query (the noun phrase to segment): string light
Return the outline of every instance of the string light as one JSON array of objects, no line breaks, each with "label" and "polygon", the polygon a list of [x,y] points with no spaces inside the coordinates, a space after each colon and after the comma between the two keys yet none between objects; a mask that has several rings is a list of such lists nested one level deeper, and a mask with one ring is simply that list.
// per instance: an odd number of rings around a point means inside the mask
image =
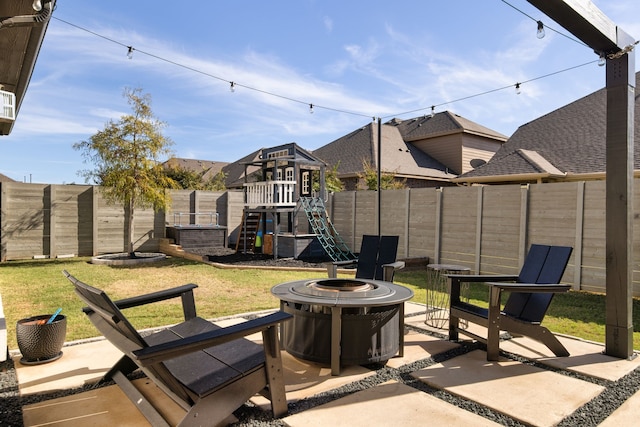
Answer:
[{"label": "string light", "polygon": [[[544,24],[540,21],[509,3],[509,2],[505,0],[500,0],[505,4],[532,20],[538,24],[538,31],[537,35],[539,39],[545,36],[540,36],[540,28],[542,24],[542,30],[544,34],[544,28],[545,28]],[[589,47],[588,45],[581,41],[564,33],[554,29],[546,25],[546,28],[556,33],[585,47]]]},{"label": "string light", "polygon": [[515,86],[515,91],[517,95],[521,94],[521,92],[520,83],[516,83]]},{"label": "string light", "polygon": [[[416,112],[423,111],[427,108],[431,108],[432,118],[435,113],[435,108],[439,106],[450,104],[504,90],[514,86],[512,85],[505,86],[447,101],[439,104],[435,104],[429,107],[416,109],[383,117],[378,117],[351,111],[324,106],[315,105],[296,99],[250,86],[237,83],[186,65],[159,56],[151,53],[134,48],[123,43],[64,20],[52,15],[53,19],[111,42],[127,48],[127,57],[132,58],[134,49],[139,53],[173,65],[202,75],[229,83],[231,91],[235,91],[235,87],[240,87],[267,95],[294,102],[308,105],[310,114],[314,114],[314,109],[319,108],[331,111],[363,117],[373,117],[373,122],[377,119],[383,119],[402,116]],[[526,83],[548,77],[565,72],[597,62],[596,60],[560,70],[530,79],[522,82],[516,83],[516,90],[519,92],[521,84]],[[607,55],[607,58],[612,59],[619,57],[632,50],[639,42],[637,41],[614,54]],[[505,0],[501,0],[505,3],[508,4]]]},{"label": "string light", "polygon": [[432,105],[431,108],[431,112],[430,116],[433,118],[435,115],[435,105]]},{"label": "string light", "polygon": [[538,20],[537,23],[537,38],[540,39],[544,38],[545,37],[545,33],[544,24],[541,22],[543,21]]},{"label": "string light", "polygon": [[606,55],[604,53],[600,53],[598,62],[598,66],[604,66],[606,63]]}]

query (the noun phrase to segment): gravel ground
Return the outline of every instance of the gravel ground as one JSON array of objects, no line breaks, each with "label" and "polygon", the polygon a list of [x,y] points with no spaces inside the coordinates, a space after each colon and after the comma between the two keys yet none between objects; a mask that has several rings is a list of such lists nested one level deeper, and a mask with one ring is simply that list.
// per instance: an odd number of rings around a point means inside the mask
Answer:
[{"label": "gravel ground", "polygon": [[[352,393],[372,387],[392,379],[428,393],[445,401],[494,421],[501,425],[511,427],[523,427],[520,422],[476,403],[430,387],[410,376],[412,372],[482,347],[482,345],[464,343],[459,348],[395,369],[378,364],[367,367],[376,371],[375,375],[316,396],[298,401],[289,405],[289,414],[294,414],[345,396]],[[640,367],[616,382],[594,379],[566,371],[557,371],[562,374],[601,385],[606,389],[597,397],[563,420],[558,426],[563,427],[575,426],[594,427],[598,425],[627,399],[640,389]],[[0,363],[0,426],[23,426],[21,407],[35,402],[83,392],[96,386],[87,386],[77,389],[26,397],[19,396],[15,369],[12,360]],[[275,260],[270,256],[259,254],[236,254],[233,250],[222,248],[189,251],[208,257],[210,261],[231,264],[295,267],[313,267],[324,268],[324,263],[329,260],[305,260],[281,259]],[[282,421],[272,419],[271,415],[247,403],[235,412],[238,422],[233,425],[236,427],[285,426]],[[504,354],[504,356],[545,369],[552,369],[532,361],[520,358],[514,355]],[[420,333],[429,333],[422,330],[416,329]]]}]

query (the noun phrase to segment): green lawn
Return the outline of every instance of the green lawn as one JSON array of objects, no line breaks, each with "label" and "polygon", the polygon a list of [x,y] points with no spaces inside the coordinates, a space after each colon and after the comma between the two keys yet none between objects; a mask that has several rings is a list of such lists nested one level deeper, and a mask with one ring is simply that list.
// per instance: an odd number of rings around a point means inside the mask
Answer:
[{"label": "green lawn", "polygon": [[[195,291],[198,314],[206,319],[279,307],[279,302],[270,292],[271,287],[281,282],[317,277],[326,277],[325,272],[301,272],[270,270],[220,269],[201,263],[173,257],[161,262],[130,267],[116,267],[90,264],[87,257],[55,260],[15,261],[0,263],[0,291],[7,323],[9,348],[16,349],[15,324],[19,319],[34,315],[52,313],[60,306],[67,317],[67,341],[96,336],[98,332],[82,314],[80,301],[73,293],[72,286],[61,273],[64,268],[82,281],[103,289],[115,299],[128,297],[187,283],[195,283],[200,285]],[[604,343],[605,331],[605,296],[578,292],[556,295],[543,324],[553,331]],[[128,310],[127,314],[136,327],[143,328],[178,322],[182,316],[179,300]],[[398,271],[395,282],[411,288],[415,294],[413,301],[424,303],[426,299],[426,271]],[[487,289],[481,284],[472,284],[470,292],[471,302],[487,306]],[[634,348],[640,349],[640,332],[634,332]],[[640,331],[640,321],[634,318],[634,331]],[[634,299],[634,311],[640,308],[640,300]]]}]

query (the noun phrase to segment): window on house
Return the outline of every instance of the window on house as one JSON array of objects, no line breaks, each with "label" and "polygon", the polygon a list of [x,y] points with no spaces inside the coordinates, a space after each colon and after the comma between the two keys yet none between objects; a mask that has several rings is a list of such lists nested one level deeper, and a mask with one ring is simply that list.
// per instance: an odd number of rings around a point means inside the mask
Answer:
[{"label": "window on house", "polygon": [[294,174],[294,168],[292,167],[287,167],[285,170],[285,180],[288,181],[295,181]]}]

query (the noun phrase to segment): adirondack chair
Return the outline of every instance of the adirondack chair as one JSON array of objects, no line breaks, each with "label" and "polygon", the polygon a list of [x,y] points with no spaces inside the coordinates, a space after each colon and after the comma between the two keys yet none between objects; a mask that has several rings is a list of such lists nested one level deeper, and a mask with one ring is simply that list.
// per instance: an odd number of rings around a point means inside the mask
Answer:
[{"label": "adirondack chair", "polygon": [[[487,360],[498,361],[499,351],[500,331],[506,331],[516,336],[527,336],[543,343],[557,356],[569,356],[568,351],[549,330],[541,325],[543,319],[555,293],[566,292],[570,289],[569,285],[558,284],[564,272],[572,251],[572,247],[539,245],[533,243],[518,276],[504,275],[466,275],[460,274],[448,275],[450,283],[450,302],[449,339],[456,341],[461,333],[487,344]],[[489,288],[489,309],[482,308],[460,300],[460,285],[464,282],[484,282]],[[461,319],[487,327],[487,338],[472,333],[469,329],[461,329],[458,324]],[[502,291],[510,293],[502,310],[500,306]]]},{"label": "adirondack chair", "polygon": [[[198,285],[190,284],[114,302],[101,290],[86,284],[64,271],[64,275],[74,284],[76,294],[88,305],[83,310],[97,329],[113,344],[125,354],[102,379],[114,381],[154,427],[169,425],[162,412],[143,396],[126,376],[139,369],[187,412],[178,426],[217,425],[255,394],[259,392],[270,399],[274,417],[280,417],[288,413],[277,330],[278,324],[290,318],[289,314],[279,312],[232,326],[223,328],[196,316],[193,290]],[[181,297],[185,321],[144,337],[136,330],[120,310],[136,307],[177,297]],[[262,331],[263,345],[257,344],[243,337]]]},{"label": "adirondack chair", "polygon": [[399,236],[391,236],[363,235],[360,252],[357,259],[346,261],[338,261],[327,264],[328,275],[331,279],[337,277],[337,269],[340,267],[345,267],[353,265],[357,266],[355,277],[364,279],[381,280],[392,282],[396,270],[404,268],[405,264],[403,261],[396,261]]}]

